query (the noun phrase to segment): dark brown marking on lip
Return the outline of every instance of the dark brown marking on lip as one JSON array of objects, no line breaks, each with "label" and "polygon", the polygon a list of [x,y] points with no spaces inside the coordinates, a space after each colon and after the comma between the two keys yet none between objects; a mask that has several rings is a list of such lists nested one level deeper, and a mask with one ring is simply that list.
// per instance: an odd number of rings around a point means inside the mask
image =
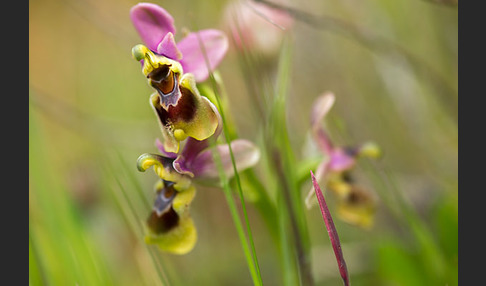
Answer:
[{"label": "dark brown marking on lip", "polygon": [[160,98],[160,103],[166,110],[170,106],[176,105],[181,95],[178,87],[179,75],[175,73],[170,69],[170,65],[162,65],[147,75],[150,80],[150,84],[153,88],[157,90]]},{"label": "dark brown marking on lip", "polygon": [[158,89],[165,95],[169,94],[174,88],[174,72],[170,70],[170,65],[163,65],[154,70],[147,75],[147,76],[151,81],[152,86],[153,86]]},{"label": "dark brown marking on lip", "polygon": [[354,186],[351,191],[347,199],[347,201],[349,204],[356,205],[364,204],[370,202],[371,199],[370,198],[367,192],[363,189],[359,187],[355,186]]},{"label": "dark brown marking on lip", "polygon": [[161,100],[160,95],[156,97],[156,101],[157,100],[154,104],[155,109],[160,120],[163,126],[167,126],[169,122],[169,114],[161,105]]},{"label": "dark brown marking on lip", "polygon": [[178,102],[176,106],[170,106],[168,111],[170,118],[180,118],[184,121],[187,122],[191,121],[194,117],[196,112],[196,106],[195,97],[191,90],[180,86],[181,97]]},{"label": "dark brown marking on lip", "polygon": [[343,181],[347,183],[352,183],[354,182],[354,178],[352,177],[350,172],[346,171],[343,171],[342,176]]},{"label": "dark brown marking on lip", "polygon": [[179,216],[171,206],[170,208],[159,217],[155,211],[152,211],[147,221],[148,227],[156,234],[163,234],[168,232],[176,227],[179,223]]},{"label": "dark brown marking on lip", "polygon": [[172,203],[177,194],[176,190],[174,188],[174,183],[170,181],[163,180],[163,185],[159,185],[156,190],[156,198],[153,206],[153,210],[147,220],[148,227],[156,234],[161,234],[165,233],[169,231],[178,225],[179,221],[179,217],[177,213],[173,209]]}]

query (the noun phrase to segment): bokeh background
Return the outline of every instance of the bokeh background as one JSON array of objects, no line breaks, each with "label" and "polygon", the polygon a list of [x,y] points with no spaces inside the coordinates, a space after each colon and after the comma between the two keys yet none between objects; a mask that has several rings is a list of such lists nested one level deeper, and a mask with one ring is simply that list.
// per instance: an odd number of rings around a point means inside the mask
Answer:
[{"label": "bokeh background", "polygon": [[[88,0],[29,0],[29,272],[31,285],[163,285],[252,285],[236,232],[222,190],[215,188],[200,188],[191,210],[200,236],[192,253],[182,256],[162,253],[144,243],[140,224],[148,214],[145,203],[151,200],[155,174],[138,172],[134,163],[141,153],[156,152],[154,141],[159,135],[159,127],[148,100],[152,91],[131,54],[131,48],[141,42],[129,18],[129,10],[138,1]],[[285,4],[316,16],[319,22],[307,17],[295,18],[285,34],[292,48],[291,72],[288,78],[288,131],[294,152],[302,160],[320,156],[309,137],[309,115],[314,100],[325,91],[335,92],[336,102],[325,123],[337,143],[347,145],[373,140],[383,149],[383,156],[376,164],[382,185],[373,180],[369,165],[359,165],[355,175],[378,197],[378,212],[372,229],[362,229],[335,219],[353,285],[457,285],[457,267],[458,98],[458,19],[457,2],[417,0],[330,1],[288,0]],[[228,53],[218,69],[226,89],[229,111],[241,137],[261,144],[257,137],[261,124],[250,94],[255,88],[249,86],[241,64],[241,55],[231,41]],[[231,1],[181,1],[154,1],[172,14],[180,37],[184,28],[191,30],[215,28],[227,31],[225,8]],[[340,285],[341,281],[327,233],[318,207],[306,212],[311,245],[312,272],[316,285]],[[248,211],[264,285],[281,285],[283,279],[276,248],[258,212],[248,203]],[[278,49],[259,62],[255,69],[267,71],[278,67]],[[397,195],[411,213],[398,214]],[[282,33],[279,28],[268,22],[269,33]],[[310,187],[310,179],[302,190],[303,199]]]}]

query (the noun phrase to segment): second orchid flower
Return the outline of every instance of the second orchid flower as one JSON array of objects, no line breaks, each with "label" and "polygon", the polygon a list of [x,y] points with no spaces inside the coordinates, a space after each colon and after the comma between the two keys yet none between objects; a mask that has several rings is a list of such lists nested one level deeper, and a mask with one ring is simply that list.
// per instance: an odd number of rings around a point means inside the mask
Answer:
[{"label": "second orchid flower", "polygon": [[[358,158],[363,157],[377,158],[381,156],[381,152],[377,145],[371,142],[351,147],[343,147],[334,145],[325,129],[322,128],[321,123],[325,116],[329,112],[335,101],[335,96],[331,93],[325,93],[315,100],[314,107],[311,114],[311,130],[314,140],[323,154],[326,156],[318,166],[316,172],[316,177],[317,181],[324,181],[326,188],[333,192],[337,197],[339,218],[349,223],[365,228],[372,227],[375,210],[375,202],[371,193],[361,186],[355,183],[351,177],[351,172],[357,164]],[[311,189],[306,199],[306,204],[309,209],[315,202],[313,194],[315,190]]]}]

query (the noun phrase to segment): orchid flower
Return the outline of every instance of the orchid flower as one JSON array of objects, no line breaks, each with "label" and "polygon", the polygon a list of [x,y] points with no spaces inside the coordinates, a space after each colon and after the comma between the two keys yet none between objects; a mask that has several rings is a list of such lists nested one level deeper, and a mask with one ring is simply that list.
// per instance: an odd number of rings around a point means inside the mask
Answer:
[{"label": "orchid flower", "polygon": [[[222,166],[227,177],[231,178],[234,174],[229,148],[227,144],[215,146],[216,150],[212,149],[209,143],[209,139],[199,141],[192,138],[188,138],[183,149],[180,154],[168,152],[160,141],[156,141],[157,146],[163,155],[151,154],[147,153],[140,156],[137,162],[137,166],[140,171],[144,171],[152,167],[160,179],[156,186],[155,200],[152,211],[147,221],[148,232],[145,239],[147,243],[158,245],[161,250],[177,254],[184,254],[192,250],[197,240],[197,233],[192,219],[189,213],[189,206],[195,195],[195,184],[212,183],[218,182],[219,174],[213,158],[213,151],[217,151],[221,160]],[[241,171],[251,167],[257,163],[260,155],[257,147],[249,141],[238,138],[230,143],[234,156],[237,170]],[[213,136],[217,138],[221,132],[221,123]]]},{"label": "orchid flower", "polygon": [[[327,157],[318,165],[315,176],[317,181],[325,181],[327,188],[337,195],[338,211],[339,217],[349,223],[365,227],[371,226],[375,208],[375,203],[370,193],[363,188],[352,181],[350,174],[356,165],[358,158],[363,157],[377,158],[381,155],[378,146],[372,142],[367,143],[352,147],[343,147],[334,145],[326,131],[322,128],[321,123],[325,116],[329,112],[335,101],[335,96],[331,93],[325,93],[316,99],[311,115],[311,131],[314,139],[322,153]],[[314,191],[312,188],[306,198],[306,204],[309,209],[315,202]]]},{"label": "orchid flower", "polygon": [[[224,56],[228,47],[226,37],[222,32],[215,30],[205,30],[189,34],[176,45],[174,38],[175,28],[173,24],[174,20],[169,13],[159,6],[149,3],[140,3],[131,8],[130,15],[134,25],[146,45],[138,44],[132,50],[133,57],[142,63],[142,73],[147,77],[149,85],[157,91],[150,96],[150,103],[158,117],[162,132],[165,150],[174,153],[179,152],[180,142],[189,137],[199,140],[203,140],[214,134],[218,124],[217,111],[213,104],[205,97],[200,95],[196,85],[196,81],[203,81],[208,77],[209,71],[217,66]],[[209,70],[206,64],[206,55],[209,63]],[[199,41],[203,44],[205,48],[200,48]]]},{"label": "orchid flower", "polygon": [[[198,83],[205,80],[209,77],[209,71],[214,69],[223,60],[228,48],[228,40],[224,33],[218,30],[212,29],[208,29],[190,33],[176,44],[174,37],[176,32],[173,18],[166,10],[156,4],[148,3],[139,3],[131,8],[130,15],[132,21],[135,28],[148,49],[154,53],[179,62],[185,73],[192,73]],[[206,56],[209,63],[209,68],[206,63]]]}]

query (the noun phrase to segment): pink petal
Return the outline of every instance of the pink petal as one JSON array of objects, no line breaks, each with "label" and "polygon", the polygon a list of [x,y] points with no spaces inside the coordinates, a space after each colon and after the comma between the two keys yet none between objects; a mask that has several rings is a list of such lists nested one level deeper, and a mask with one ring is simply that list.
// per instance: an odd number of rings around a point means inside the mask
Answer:
[{"label": "pink petal", "polygon": [[[228,41],[226,35],[222,32],[218,30],[209,29],[207,30],[202,30],[198,32],[191,33],[177,44],[177,46],[183,55],[181,62],[184,72],[193,74],[197,82],[205,81],[209,76],[209,71],[214,70],[224,57],[228,48]],[[209,63],[209,67],[206,63],[206,56]]]},{"label": "pink petal", "polygon": [[317,124],[318,126],[332,107],[335,101],[335,97],[333,93],[327,92],[317,98],[314,102],[313,107],[311,114],[311,126],[314,128]]},{"label": "pink petal", "polygon": [[313,108],[311,114],[311,122],[312,134],[315,140],[322,152],[329,155],[333,149],[333,145],[328,135],[325,130],[321,127],[321,123],[325,116],[333,106],[335,99],[334,94],[328,92],[318,97],[314,102]]},{"label": "pink petal", "polygon": [[333,220],[328,208],[321,190],[312,171],[310,171],[315,191],[320,207],[321,211],[331,243],[337,260],[340,273],[345,285],[349,285],[349,278],[346,263],[342,251],[337,231],[333,222]]},{"label": "pink petal", "polygon": [[139,3],[131,8],[130,13],[130,17],[135,28],[143,41],[150,50],[156,51],[159,44],[169,32],[173,34],[175,33],[174,21],[171,15],[166,10],[155,4],[149,3]]},{"label": "pink petal", "polygon": [[174,60],[179,60],[182,58],[182,54],[177,47],[174,38],[173,33],[169,32],[160,43],[157,48],[157,53]]},{"label": "pink petal", "polygon": [[[237,170],[240,171],[254,166],[258,161],[260,157],[260,153],[257,147],[251,141],[240,139],[238,139],[231,142],[231,146],[234,156]],[[200,179],[215,179],[219,177],[218,169],[213,159],[213,153],[211,149],[207,149],[198,155],[194,160],[192,165],[192,169],[196,177]],[[234,171],[229,151],[229,147],[226,143],[225,145],[220,145],[216,147],[219,153],[224,171],[228,178],[234,176]]]},{"label": "pink petal", "polygon": [[187,140],[185,145],[180,155],[176,159],[173,163],[173,166],[176,171],[182,174],[185,174],[194,177],[194,172],[192,171],[192,167],[194,159],[205,149],[209,147],[209,140],[207,139],[200,141],[190,137]]},{"label": "pink petal", "polygon": [[330,171],[338,172],[346,170],[353,168],[356,163],[356,159],[355,157],[348,154],[347,154],[345,150],[340,148],[335,148],[332,152],[330,157],[329,166],[328,166]]},{"label": "pink petal", "polygon": [[312,132],[314,137],[314,139],[320,149],[322,153],[327,154],[327,155],[332,154],[334,148],[332,143],[328,135],[325,131],[324,129],[319,126],[319,127],[314,128]]}]

